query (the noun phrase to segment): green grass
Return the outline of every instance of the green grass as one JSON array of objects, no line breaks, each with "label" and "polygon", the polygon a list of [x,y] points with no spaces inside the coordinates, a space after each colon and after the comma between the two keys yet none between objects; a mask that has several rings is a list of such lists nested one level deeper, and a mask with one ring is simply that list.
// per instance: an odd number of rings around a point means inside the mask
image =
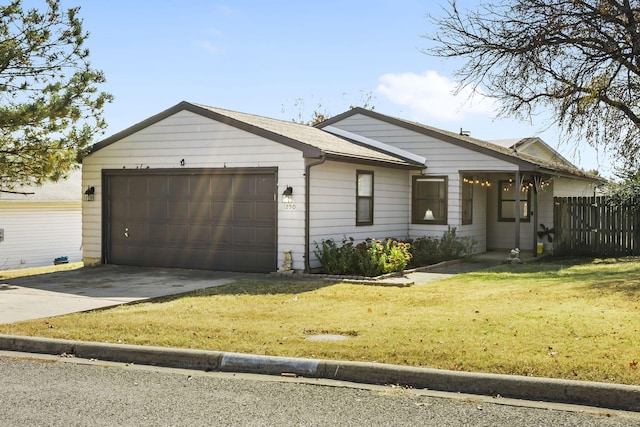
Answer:
[{"label": "green grass", "polygon": [[[179,298],[120,307],[113,309],[0,326],[0,333],[204,349],[262,354],[378,362],[460,370],[599,381],[640,385],[640,258],[623,260],[563,261],[558,260],[520,265],[506,265],[483,271],[455,276],[449,279],[406,288],[311,282],[278,281],[244,282],[210,289]],[[305,340],[310,335],[320,333],[343,334],[349,337],[345,342],[321,342]]]}]

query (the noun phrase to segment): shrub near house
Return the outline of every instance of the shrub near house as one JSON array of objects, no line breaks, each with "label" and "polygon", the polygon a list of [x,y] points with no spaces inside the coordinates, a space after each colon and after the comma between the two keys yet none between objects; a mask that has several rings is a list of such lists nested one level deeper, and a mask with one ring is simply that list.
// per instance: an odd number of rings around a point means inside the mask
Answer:
[{"label": "shrub near house", "polygon": [[315,254],[322,266],[324,272],[328,274],[375,276],[388,273],[403,271],[407,266],[418,267],[434,264],[443,261],[467,257],[472,254],[475,243],[472,238],[456,236],[456,227],[450,227],[441,238],[423,237],[406,242],[388,238],[383,242],[375,239],[367,239],[363,242],[356,244],[352,237],[344,238],[340,247],[333,239],[322,240],[321,245],[315,244]]}]

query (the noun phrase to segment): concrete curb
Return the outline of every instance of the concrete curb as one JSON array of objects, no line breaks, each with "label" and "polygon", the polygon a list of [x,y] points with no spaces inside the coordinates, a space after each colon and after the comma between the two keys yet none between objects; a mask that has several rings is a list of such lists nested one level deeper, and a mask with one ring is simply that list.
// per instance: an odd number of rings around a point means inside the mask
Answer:
[{"label": "concrete curb", "polygon": [[433,390],[504,397],[509,398],[574,404],[630,411],[640,411],[640,386],[633,386],[603,383],[491,374],[474,373],[400,366],[385,364],[264,356],[237,353],[89,342],[4,335],[0,335],[0,350],[60,355],[64,354],[84,358],[137,364],[211,371],[252,373],[279,376],[285,374],[315,378],[321,378],[368,384],[393,384]]}]

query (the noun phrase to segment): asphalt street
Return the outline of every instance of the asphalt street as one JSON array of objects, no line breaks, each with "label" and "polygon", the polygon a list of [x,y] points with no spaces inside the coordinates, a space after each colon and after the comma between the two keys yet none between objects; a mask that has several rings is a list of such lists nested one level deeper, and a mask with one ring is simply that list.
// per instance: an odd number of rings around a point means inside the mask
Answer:
[{"label": "asphalt street", "polygon": [[439,394],[393,387],[352,385],[342,383],[236,374],[171,369],[64,358],[57,356],[32,356],[22,353],[0,352],[0,426],[220,426],[322,426],[326,425],[355,426],[640,426],[640,415],[599,409],[505,401],[498,398]]}]

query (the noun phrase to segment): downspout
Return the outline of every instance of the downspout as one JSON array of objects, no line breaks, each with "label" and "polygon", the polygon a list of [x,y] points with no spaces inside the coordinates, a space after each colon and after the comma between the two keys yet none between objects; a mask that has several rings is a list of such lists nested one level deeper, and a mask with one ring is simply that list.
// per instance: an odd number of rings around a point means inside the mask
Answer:
[{"label": "downspout", "polygon": [[318,161],[310,163],[305,166],[305,250],[304,257],[305,273],[311,273],[310,260],[310,191],[310,168],[324,163],[326,159],[323,153]]}]

